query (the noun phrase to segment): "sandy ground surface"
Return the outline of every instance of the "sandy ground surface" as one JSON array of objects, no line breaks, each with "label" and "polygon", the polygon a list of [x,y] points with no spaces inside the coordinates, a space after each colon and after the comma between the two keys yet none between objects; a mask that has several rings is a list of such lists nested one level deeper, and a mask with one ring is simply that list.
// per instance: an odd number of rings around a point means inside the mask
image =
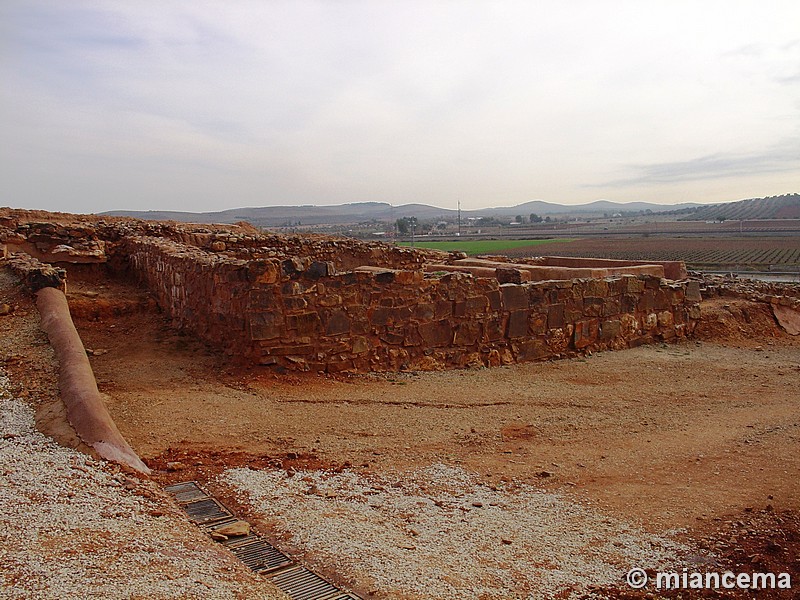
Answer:
[{"label": "sandy ground surface", "polygon": [[[798,573],[798,512],[800,501],[800,340],[781,333],[764,305],[718,300],[705,306],[706,319],[699,340],[568,360],[480,370],[347,377],[289,376],[235,366],[187,336],[172,332],[145,295],[124,284],[73,278],[69,299],[103,393],[119,428],[163,483],[194,478],[207,483],[283,548],[319,566],[323,573],[371,598],[441,598],[416,587],[406,554],[415,552],[417,567],[444,545],[436,543],[433,529],[449,531],[468,557],[497,553],[486,560],[487,570],[441,568],[451,598],[485,586],[487,597],[526,597],[546,573],[555,582],[559,570],[583,575],[550,591],[583,595],[594,584],[615,598],[627,593],[610,583],[632,565],[655,569],[659,561],[685,561],[688,555],[747,570],[770,568]],[[27,355],[10,361],[9,370],[30,381],[39,399],[53,392],[50,378],[32,370],[43,340],[35,336]],[[536,545],[536,525],[521,518],[532,512],[543,513],[542,527],[563,539],[560,545]],[[348,541],[373,539],[388,550],[383,563],[367,564],[371,546],[350,546]],[[567,556],[577,548],[590,567],[578,568],[552,556]],[[421,485],[421,473],[443,473],[440,487]],[[417,526],[407,523],[408,503],[420,503]],[[437,501],[449,509],[447,514],[422,518]],[[497,584],[491,568],[505,569],[510,583]],[[339,523],[317,539],[320,523]],[[577,535],[594,531],[593,546]],[[364,529],[348,530],[359,514]],[[490,522],[493,534],[478,542]],[[376,496],[385,507],[370,507]],[[395,582],[389,574],[408,573]]]}]

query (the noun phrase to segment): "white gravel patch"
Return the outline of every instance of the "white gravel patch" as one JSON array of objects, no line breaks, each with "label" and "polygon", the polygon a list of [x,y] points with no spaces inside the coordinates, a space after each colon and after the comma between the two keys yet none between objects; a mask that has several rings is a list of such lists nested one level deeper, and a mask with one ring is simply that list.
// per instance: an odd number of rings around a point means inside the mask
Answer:
[{"label": "white gravel patch", "polygon": [[242,500],[249,503],[278,533],[307,556],[310,562],[334,567],[338,574],[363,590],[376,590],[378,597],[470,599],[487,598],[574,598],[588,591],[590,586],[624,584],[624,574],[632,567],[663,569],[676,563],[689,549],[666,536],[655,536],[627,523],[607,517],[591,508],[520,483],[495,490],[481,483],[476,476],[459,468],[436,464],[421,470],[380,477],[376,475],[365,476],[352,472],[299,471],[288,477],[284,471],[258,471],[245,468],[231,469],[220,475],[221,482],[233,487]]},{"label": "white gravel patch", "polygon": [[[212,544],[173,507],[164,505],[156,485],[115,474],[116,468],[59,445],[35,430],[32,408],[10,396],[8,378],[0,370],[0,598],[18,599],[213,598],[283,598],[272,586],[257,580],[226,551]],[[125,484],[140,493],[127,490]]]}]

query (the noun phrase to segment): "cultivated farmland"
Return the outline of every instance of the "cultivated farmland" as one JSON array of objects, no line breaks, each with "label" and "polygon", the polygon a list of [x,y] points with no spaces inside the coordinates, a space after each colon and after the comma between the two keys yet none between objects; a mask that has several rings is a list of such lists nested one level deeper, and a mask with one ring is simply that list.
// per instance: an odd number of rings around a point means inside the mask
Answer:
[{"label": "cultivated farmland", "polygon": [[[691,269],[711,269],[797,271],[800,267],[800,238],[796,237],[632,237],[628,238],[596,238],[554,242],[540,249],[549,255],[576,256],[632,260],[684,260]],[[509,257],[522,257],[532,255],[525,247],[499,251]]]},{"label": "cultivated farmland", "polygon": [[[539,239],[517,240],[512,239],[490,240],[427,241],[415,242],[414,247],[446,251],[461,251],[471,255],[487,254],[491,253],[520,252],[517,256],[525,256],[535,252],[533,247],[559,243],[570,243],[572,238],[554,238],[552,239]],[[402,242],[398,245],[408,247],[412,246],[411,242]]]}]

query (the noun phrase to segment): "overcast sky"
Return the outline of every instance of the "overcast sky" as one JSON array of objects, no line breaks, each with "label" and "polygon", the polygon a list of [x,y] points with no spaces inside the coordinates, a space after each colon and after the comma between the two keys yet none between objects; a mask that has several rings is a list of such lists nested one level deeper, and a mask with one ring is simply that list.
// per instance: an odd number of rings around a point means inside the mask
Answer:
[{"label": "overcast sky", "polygon": [[596,201],[715,202],[800,191],[800,1],[523,1],[299,1],[1,0],[0,5],[1,98],[0,205],[87,213],[116,209],[220,210],[231,207],[376,201],[470,208],[515,204],[536,199],[568,204]]}]

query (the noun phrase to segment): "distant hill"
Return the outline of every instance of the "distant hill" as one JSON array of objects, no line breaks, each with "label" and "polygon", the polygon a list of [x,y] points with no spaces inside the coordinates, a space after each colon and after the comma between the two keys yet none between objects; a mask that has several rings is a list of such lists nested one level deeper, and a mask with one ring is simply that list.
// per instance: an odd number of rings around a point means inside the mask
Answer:
[{"label": "distant hill", "polygon": [[800,219],[800,194],[788,194],[779,196],[748,199],[735,202],[700,207],[684,211],[688,214],[679,220],[699,220],[703,221],[716,220],[743,220],[766,219]]},{"label": "distant hill", "polygon": [[[373,221],[389,222],[399,218],[414,216],[421,220],[456,218],[457,210],[421,204],[406,204],[394,207],[386,203],[374,202],[366,202],[327,206],[315,206],[311,205],[238,208],[215,212],[196,213],[175,211],[110,211],[101,214],[112,216],[126,216],[149,220],[169,220],[198,223],[234,223],[244,220],[259,227],[276,227],[300,224],[304,226],[327,224],[340,224]],[[660,205],[643,202],[621,203],[598,201],[581,205],[562,205],[536,200],[513,206],[488,208],[475,210],[462,210],[462,217],[497,217],[513,219],[517,215],[527,216],[531,214],[568,216],[573,215],[587,216],[647,211],[662,212],[678,209],[688,209],[703,206],[699,204]]]}]

